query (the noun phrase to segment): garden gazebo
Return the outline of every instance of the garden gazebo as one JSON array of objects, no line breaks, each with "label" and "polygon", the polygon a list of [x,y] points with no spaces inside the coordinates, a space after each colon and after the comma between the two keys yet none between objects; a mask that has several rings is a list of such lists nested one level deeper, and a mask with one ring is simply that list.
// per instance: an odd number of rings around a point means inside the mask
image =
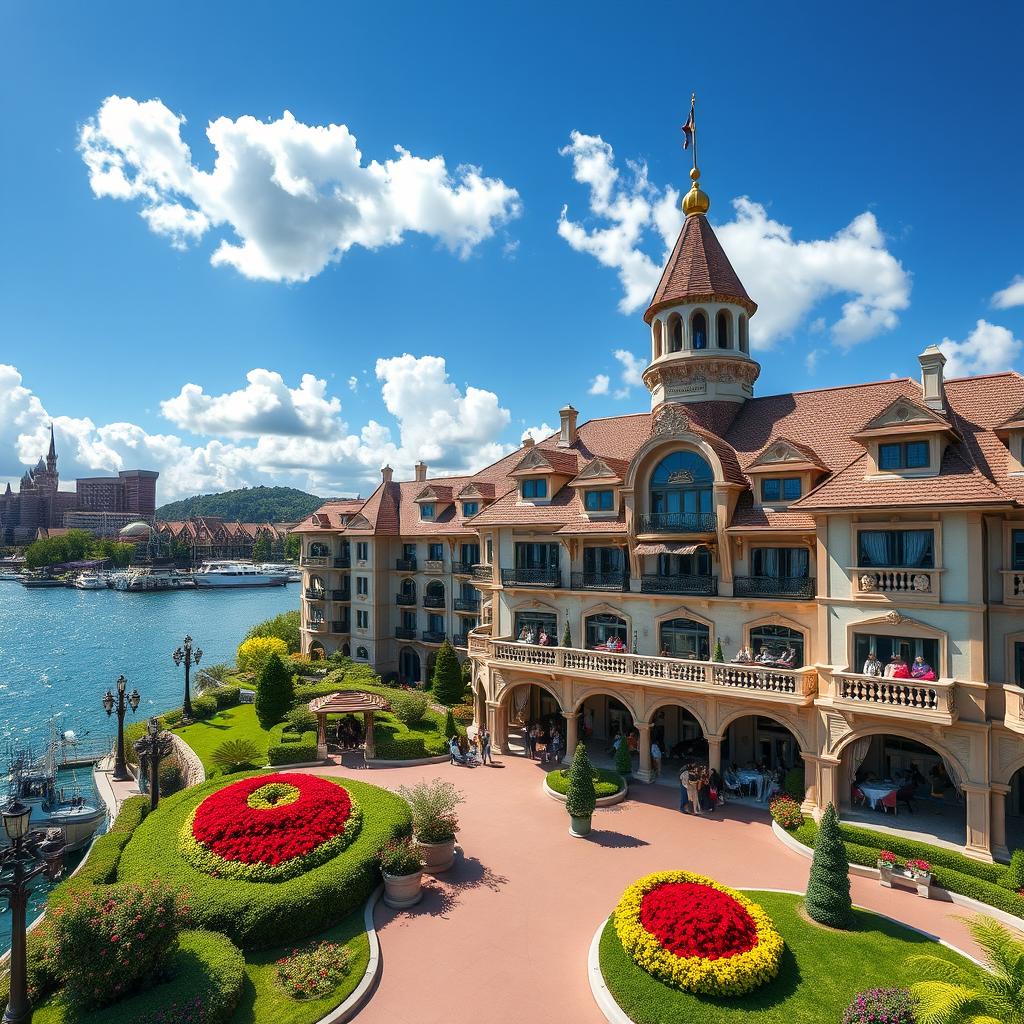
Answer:
[{"label": "garden gazebo", "polygon": [[390,704],[381,696],[363,691],[343,691],[316,698],[308,703],[309,710],[317,716],[317,756],[321,759],[327,759],[327,743],[326,724],[328,715],[362,714],[364,722],[364,757],[368,760],[375,756],[374,733],[374,711],[390,711]]}]

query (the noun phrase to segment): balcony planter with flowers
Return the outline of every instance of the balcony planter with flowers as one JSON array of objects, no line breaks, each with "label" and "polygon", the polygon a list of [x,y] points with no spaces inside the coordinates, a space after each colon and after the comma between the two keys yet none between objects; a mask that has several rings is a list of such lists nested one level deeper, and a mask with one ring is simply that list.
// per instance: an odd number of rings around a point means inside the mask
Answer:
[{"label": "balcony planter with flowers", "polygon": [[424,870],[433,875],[450,869],[454,863],[455,837],[459,827],[456,809],[464,800],[464,795],[451,784],[440,780],[421,782],[412,787],[400,787],[398,792],[409,804],[413,820],[414,838],[424,862]]},{"label": "balcony planter with flowers", "polygon": [[422,898],[422,881],[424,862],[418,846],[411,837],[405,836],[391,841],[381,848],[378,855],[385,886],[384,901],[390,907],[402,909],[416,905]]}]

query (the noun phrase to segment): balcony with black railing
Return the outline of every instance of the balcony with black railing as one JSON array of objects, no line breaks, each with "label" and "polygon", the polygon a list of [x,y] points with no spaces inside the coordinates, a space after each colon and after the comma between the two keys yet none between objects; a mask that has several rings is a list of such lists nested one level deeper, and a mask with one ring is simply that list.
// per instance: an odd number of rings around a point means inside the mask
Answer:
[{"label": "balcony with black railing", "polygon": [[501,568],[501,575],[502,585],[508,587],[517,587],[521,586],[534,587],[544,586],[554,588],[561,588],[561,573],[559,569],[543,568],[523,568],[509,569]]},{"label": "balcony with black railing", "polygon": [[318,601],[322,601],[326,599],[326,592],[322,589],[306,588],[304,595],[308,600]]},{"label": "balcony with black railing", "polygon": [[423,642],[433,644],[440,644],[444,642],[446,635],[444,631],[438,631],[426,630],[421,632],[421,638]]},{"label": "balcony with black railing", "polygon": [[453,607],[456,612],[478,612],[480,608],[480,598],[477,596],[472,598],[462,597],[456,597],[453,601]]},{"label": "balcony with black railing", "polygon": [[453,645],[458,648],[466,648],[468,645],[468,634],[455,634],[452,639]]},{"label": "balcony with black railing", "polygon": [[341,620],[333,620],[331,624],[331,631],[335,633],[340,633],[345,634],[350,633],[351,627],[351,622],[348,618]]},{"label": "balcony with black railing", "polygon": [[669,512],[667,513],[644,513],[639,516],[639,534],[694,534],[715,533],[717,521],[715,512]]},{"label": "balcony with black railing", "polygon": [[474,564],[471,569],[471,574],[474,580],[487,583],[492,582],[492,568],[490,565]]},{"label": "balcony with black railing", "polygon": [[403,572],[415,572],[417,569],[417,563],[416,559],[401,558],[396,560],[396,570]]},{"label": "balcony with black railing", "polygon": [[415,606],[416,602],[416,593],[411,593],[401,592],[396,594],[395,603],[399,606]]},{"label": "balcony with black railing", "polygon": [[616,572],[574,572],[571,576],[571,585],[573,590],[606,591],[620,592],[628,589],[629,576],[625,572],[620,571]]},{"label": "balcony with black railing", "polygon": [[424,608],[441,609],[445,608],[445,598],[444,594],[438,595],[425,594],[423,598],[423,604]]},{"label": "balcony with black railing", "polygon": [[754,597],[777,598],[796,600],[813,600],[816,592],[816,577],[755,577],[743,576],[734,578],[734,597]]},{"label": "balcony with black railing", "polygon": [[641,589],[642,593],[686,595],[702,595],[713,596],[718,594],[718,578],[714,576],[683,574],[670,575],[644,574],[641,579]]},{"label": "balcony with black railing", "polygon": [[351,559],[350,555],[344,555],[342,556],[338,556],[333,559],[333,567],[336,569],[347,569],[351,567]]},{"label": "balcony with black railing", "polygon": [[452,560],[452,573],[456,575],[472,575],[473,571],[473,564],[465,562]]},{"label": "balcony with black railing", "polygon": [[338,602],[349,602],[351,599],[351,588],[344,588],[342,589],[336,589],[331,591],[331,600]]},{"label": "balcony with black railing", "polygon": [[413,627],[402,627],[400,626],[395,628],[395,635],[397,639],[404,640],[413,640],[416,638],[417,630]]}]

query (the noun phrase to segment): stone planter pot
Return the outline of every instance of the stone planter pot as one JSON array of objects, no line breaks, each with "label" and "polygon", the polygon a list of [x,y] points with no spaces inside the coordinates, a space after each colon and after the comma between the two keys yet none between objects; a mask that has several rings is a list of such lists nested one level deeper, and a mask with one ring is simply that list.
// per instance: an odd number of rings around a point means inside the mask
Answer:
[{"label": "stone planter pot", "polygon": [[427,843],[415,838],[416,842],[424,862],[424,870],[429,873],[436,874],[446,871],[451,868],[454,862],[455,850],[455,840],[453,836],[450,840],[436,843]]},{"label": "stone planter pot", "polygon": [[590,834],[591,828],[591,815],[583,817],[570,816],[570,822],[569,835],[576,837],[584,837]]},{"label": "stone planter pot", "polygon": [[385,904],[393,908],[407,908],[419,903],[422,898],[422,882],[423,870],[407,875],[391,875],[386,872],[382,872],[384,880],[385,892],[383,897]]}]

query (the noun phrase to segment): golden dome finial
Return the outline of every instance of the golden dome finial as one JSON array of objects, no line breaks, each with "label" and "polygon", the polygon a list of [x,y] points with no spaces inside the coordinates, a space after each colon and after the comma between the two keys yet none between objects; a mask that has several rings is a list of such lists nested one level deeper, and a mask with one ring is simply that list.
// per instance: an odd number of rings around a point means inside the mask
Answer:
[{"label": "golden dome finial", "polygon": [[701,173],[697,164],[697,144],[695,118],[695,92],[691,97],[691,108],[687,122],[682,127],[684,137],[683,146],[684,150],[690,147],[691,143],[693,148],[693,167],[690,172],[692,183],[691,190],[683,197],[682,208],[686,216],[707,214],[710,206],[710,199],[700,188],[698,183]]}]

